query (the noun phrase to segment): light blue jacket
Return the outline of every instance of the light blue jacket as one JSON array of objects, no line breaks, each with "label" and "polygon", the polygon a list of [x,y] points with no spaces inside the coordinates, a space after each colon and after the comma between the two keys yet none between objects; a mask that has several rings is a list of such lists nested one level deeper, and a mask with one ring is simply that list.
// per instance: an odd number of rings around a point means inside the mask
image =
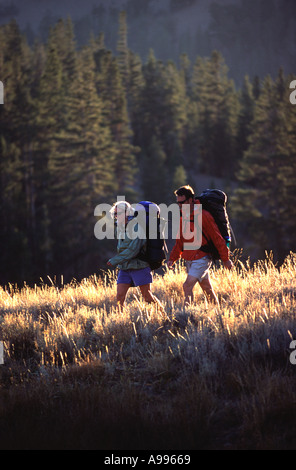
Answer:
[{"label": "light blue jacket", "polygon": [[[113,265],[111,266],[116,266],[120,269],[124,270],[135,269],[141,269],[149,266],[149,263],[147,261],[141,260],[137,257],[142,247],[146,246],[146,238],[144,237],[142,231],[142,236],[131,239],[126,231],[123,233],[118,233],[117,236],[118,240],[117,249],[117,254],[108,261]],[[142,230],[137,224],[135,227],[135,231]]]}]

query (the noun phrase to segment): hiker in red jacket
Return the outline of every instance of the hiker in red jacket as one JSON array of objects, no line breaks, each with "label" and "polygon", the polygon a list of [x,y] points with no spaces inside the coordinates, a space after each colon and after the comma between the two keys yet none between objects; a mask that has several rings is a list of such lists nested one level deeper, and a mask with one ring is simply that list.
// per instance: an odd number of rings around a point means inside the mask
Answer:
[{"label": "hiker in red jacket", "polygon": [[[207,210],[202,210],[202,242],[198,248],[189,249],[190,240],[184,231],[186,231],[186,224],[192,235],[198,230],[194,225],[194,215],[198,209],[199,201],[195,199],[193,189],[187,185],[180,188],[174,192],[181,210],[183,204],[187,204],[190,208],[190,215],[187,219],[187,225],[183,211],[181,213],[180,228],[175,245],[172,250],[167,264],[170,269],[180,257],[186,260],[187,273],[187,277],[183,285],[183,289],[185,297],[185,303],[189,303],[193,301],[193,288],[198,281],[208,301],[220,305],[211,283],[209,275],[209,270],[212,263],[212,259],[209,253],[204,252],[199,248],[205,245],[211,240],[217,249],[224,265],[227,269],[231,269],[233,264],[229,257],[229,250],[220,232],[212,215]],[[189,245],[184,249],[185,243]],[[194,234],[191,238],[194,239]]]}]

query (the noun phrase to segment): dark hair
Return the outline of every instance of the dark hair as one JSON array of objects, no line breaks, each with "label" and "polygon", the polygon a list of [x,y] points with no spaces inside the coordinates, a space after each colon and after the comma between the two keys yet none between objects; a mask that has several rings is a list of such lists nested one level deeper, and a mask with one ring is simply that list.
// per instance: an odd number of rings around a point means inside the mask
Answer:
[{"label": "dark hair", "polygon": [[182,186],[173,192],[177,196],[184,196],[187,198],[185,199],[194,198],[194,192],[191,186],[188,185]]}]

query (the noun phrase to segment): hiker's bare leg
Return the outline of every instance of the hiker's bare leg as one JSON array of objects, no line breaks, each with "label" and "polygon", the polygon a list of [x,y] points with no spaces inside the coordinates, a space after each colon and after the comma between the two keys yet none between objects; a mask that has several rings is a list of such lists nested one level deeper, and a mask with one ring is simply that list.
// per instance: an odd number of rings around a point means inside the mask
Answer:
[{"label": "hiker's bare leg", "polygon": [[150,284],[146,284],[146,285],[139,286],[141,292],[143,296],[145,301],[148,303],[154,303],[158,305],[163,312],[163,307],[161,303],[157,297],[152,294],[151,290],[151,286]]},{"label": "hiker's bare leg", "polygon": [[193,293],[193,289],[198,280],[196,277],[189,275],[188,275],[183,285],[183,290],[185,297],[185,301],[184,299],[185,304],[189,304],[189,303],[193,302],[194,298]]},{"label": "hiker's bare leg", "polygon": [[217,297],[214,291],[209,277],[208,277],[199,282],[199,283],[208,301],[217,305],[219,305],[219,302]]},{"label": "hiker's bare leg", "polygon": [[150,289],[151,285],[149,284],[145,284],[147,285],[143,285],[139,286],[139,288],[143,296],[145,301],[149,303],[155,303],[155,301],[156,301]]},{"label": "hiker's bare leg", "polygon": [[131,285],[130,284],[126,284],[120,283],[121,284],[117,284],[117,304],[118,304],[120,309],[122,309],[123,306],[125,301],[126,295],[128,290]]}]

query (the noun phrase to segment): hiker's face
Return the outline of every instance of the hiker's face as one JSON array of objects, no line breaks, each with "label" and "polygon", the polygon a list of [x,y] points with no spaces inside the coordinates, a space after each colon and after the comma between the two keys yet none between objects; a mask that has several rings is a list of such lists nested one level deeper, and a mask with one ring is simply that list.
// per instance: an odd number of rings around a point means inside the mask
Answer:
[{"label": "hiker's face", "polygon": [[185,204],[190,206],[190,210],[193,210],[194,205],[193,202],[193,198],[191,197],[187,198],[184,196],[178,196],[177,194],[177,203],[179,206],[181,212],[182,210],[182,206]]},{"label": "hiker's face", "polygon": [[125,210],[122,208],[117,208],[117,209],[114,214],[117,221],[117,223],[120,227],[120,225],[125,225],[127,219],[127,215]]}]

